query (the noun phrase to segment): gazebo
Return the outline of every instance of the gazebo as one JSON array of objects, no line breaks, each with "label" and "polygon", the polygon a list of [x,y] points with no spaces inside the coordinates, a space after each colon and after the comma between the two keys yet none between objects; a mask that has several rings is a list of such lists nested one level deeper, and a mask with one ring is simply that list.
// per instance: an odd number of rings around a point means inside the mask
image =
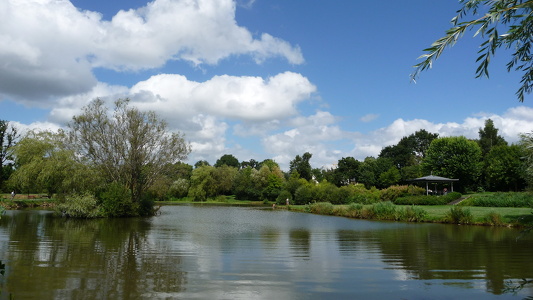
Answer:
[{"label": "gazebo", "polygon": [[409,181],[416,182],[425,182],[426,184],[426,195],[430,194],[429,193],[429,183],[450,183],[451,185],[451,192],[453,192],[453,182],[455,181],[459,181],[459,179],[453,179],[432,175],[428,175],[430,176],[426,176],[414,179],[409,180]]}]

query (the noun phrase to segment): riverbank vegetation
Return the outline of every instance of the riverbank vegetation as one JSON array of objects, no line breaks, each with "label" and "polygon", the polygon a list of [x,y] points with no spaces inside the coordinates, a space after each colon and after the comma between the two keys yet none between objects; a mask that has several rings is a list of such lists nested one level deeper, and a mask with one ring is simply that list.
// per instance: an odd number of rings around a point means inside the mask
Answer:
[{"label": "riverbank vegetation", "polygon": [[530,208],[526,207],[517,208],[501,207],[474,207],[455,205],[420,206],[408,205],[396,205],[391,202],[381,202],[370,205],[364,205],[355,203],[347,205],[334,205],[328,202],[321,202],[298,206],[289,206],[291,210],[295,211],[360,219],[417,222],[446,223],[452,224],[473,225],[503,226],[524,227],[533,225],[533,215]]},{"label": "riverbank vegetation", "polygon": [[[4,192],[15,191],[16,197],[35,195],[53,197],[59,214],[71,217],[112,217],[152,215],[155,211],[153,203],[183,203],[188,201],[196,203],[247,203],[306,206],[311,203],[329,203],[336,209],[352,217],[395,220],[424,221],[444,221],[445,214],[453,223],[481,223],[483,218],[507,224],[514,222],[503,214],[486,216],[469,215],[470,207],[509,207],[532,208],[531,196],[525,192],[533,181],[532,163],[533,153],[533,136],[523,135],[520,144],[510,145],[501,137],[490,118],[479,131],[479,139],[471,140],[461,137],[443,137],[421,130],[401,139],[396,145],[384,147],[378,157],[368,157],[361,161],[349,156],[339,159],[336,165],[319,169],[311,167],[312,154],[308,152],[297,156],[290,162],[288,171],[283,171],[273,159],[241,161],[230,154],[223,155],[212,165],[206,161],[199,161],[192,166],[181,161],[190,152],[189,147],[181,135],[166,133],[165,124],[152,114],[145,114],[128,106],[128,101],[116,101],[113,117],[109,117],[103,102],[96,100],[84,109],[82,114],[74,118],[67,131],[51,132],[29,132],[12,147],[10,156],[11,162],[3,167],[10,176],[2,183]],[[454,182],[442,182],[416,185],[411,179],[423,176],[429,174],[459,179]],[[461,207],[448,213],[432,212],[430,208],[458,203]]]}]

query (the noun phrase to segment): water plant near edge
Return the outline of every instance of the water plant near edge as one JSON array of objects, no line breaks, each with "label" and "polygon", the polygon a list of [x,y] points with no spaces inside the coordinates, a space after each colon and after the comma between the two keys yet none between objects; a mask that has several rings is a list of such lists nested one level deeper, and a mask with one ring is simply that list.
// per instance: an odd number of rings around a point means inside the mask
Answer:
[{"label": "water plant near edge", "polygon": [[458,224],[468,224],[472,223],[473,220],[473,216],[471,212],[468,208],[465,209],[459,206],[453,206],[450,210],[445,216],[445,220],[449,223]]}]

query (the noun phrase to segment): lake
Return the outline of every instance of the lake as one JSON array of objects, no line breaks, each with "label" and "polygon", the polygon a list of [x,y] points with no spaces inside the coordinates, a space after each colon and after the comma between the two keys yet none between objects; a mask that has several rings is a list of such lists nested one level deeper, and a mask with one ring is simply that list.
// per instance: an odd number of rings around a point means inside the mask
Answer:
[{"label": "lake", "polygon": [[533,233],[523,235],[516,229],[490,227],[367,221],[268,209],[236,207],[192,206],[162,206],[159,216],[148,218],[78,220],[55,218],[47,211],[32,210],[6,211],[0,220],[0,260],[7,265],[5,275],[0,277],[1,296],[5,300],[10,294],[16,299],[325,299],[520,299],[533,295],[533,289],[527,286],[517,294],[503,292],[507,281],[533,277]]}]

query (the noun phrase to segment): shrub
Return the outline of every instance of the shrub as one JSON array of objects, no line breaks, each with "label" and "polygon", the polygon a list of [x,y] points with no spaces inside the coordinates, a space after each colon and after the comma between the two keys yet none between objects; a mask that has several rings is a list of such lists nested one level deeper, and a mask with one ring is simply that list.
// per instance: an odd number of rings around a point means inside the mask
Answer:
[{"label": "shrub", "polygon": [[425,220],[428,214],[425,210],[417,206],[408,206],[410,207],[406,207],[402,210],[400,210],[399,215],[399,219],[403,221],[414,222],[420,222]]},{"label": "shrub", "polygon": [[502,217],[499,213],[493,212],[489,212],[484,218],[485,225],[486,224],[496,226],[500,226],[504,225],[504,223]]},{"label": "shrub", "polygon": [[320,214],[325,215],[332,215],[334,211],[334,205],[328,202],[317,202],[319,203],[314,203],[309,205],[310,211],[312,213]]},{"label": "shrub", "polygon": [[[136,216],[140,215],[140,209],[141,211],[140,203],[133,203],[130,191],[122,185],[118,183],[111,183],[106,189],[100,196],[103,212],[106,216],[115,217]],[[144,201],[148,201],[149,197],[145,197]]]},{"label": "shrub", "polygon": [[373,187],[370,189],[366,189],[361,183],[356,185],[350,185],[351,189],[351,194],[348,199],[346,203],[354,203],[371,204],[379,202],[380,198],[381,191]]},{"label": "shrub", "polygon": [[393,202],[398,205],[445,205],[455,200],[461,198],[462,194],[455,192],[446,195],[440,196],[428,196],[424,195],[416,196],[410,196],[400,197]]},{"label": "shrub", "polygon": [[394,185],[396,186],[391,186],[381,191],[381,195],[380,197],[381,201],[390,201],[394,202],[397,198],[406,196],[411,195],[421,195],[426,191],[422,188],[414,186],[410,186],[402,185],[404,186]]},{"label": "shrub", "polygon": [[362,211],[364,207],[362,204],[358,203],[352,203],[347,206],[345,215],[348,217],[355,218],[360,218],[362,215]]},{"label": "shrub", "polygon": [[450,223],[457,224],[468,224],[472,223],[473,219],[473,215],[469,209],[463,209],[462,207],[458,206],[453,206],[450,210],[445,216],[445,220]]},{"label": "shrub", "polygon": [[94,218],[103,216],[102,212],[99,207],[97,198],[93,195],[89,193],[82,194],[78,194],[68,195],[59,203],[55,207],[56,214],[59,214],[65,217],[80,218]]},{"label": "shrub", "polygon": [[301,186],[296,190],[294,200],[295,204],[301,205],[304,204],[312,202],[314,200],[315,194],[314,187],[310,184],[306,184]]},{"label": "shrub", "polygon": [[379,202],[373,205],[372,206],[371,208],[376,219],[385,220],[395,220],[397,219],[396,212],[396,207],[392,202],[388,201],[384,202]]},{"label": "shrub", "polygon": [[333,194],[333,199],[332,203],[335,204],[346,204],[350,201],[349,200],[353,193],[350,190],[347,186],[342,186],[344,187],[336,188],[336,189]]},{"label": "shrub", "polygon": [[286,205],[286,200],[289,199],[289,203],[293,202],[292,199],[292,195],[289,191],[285,190],[282,190],[278,196],[276,200],[276,204],[281,205]]}]

